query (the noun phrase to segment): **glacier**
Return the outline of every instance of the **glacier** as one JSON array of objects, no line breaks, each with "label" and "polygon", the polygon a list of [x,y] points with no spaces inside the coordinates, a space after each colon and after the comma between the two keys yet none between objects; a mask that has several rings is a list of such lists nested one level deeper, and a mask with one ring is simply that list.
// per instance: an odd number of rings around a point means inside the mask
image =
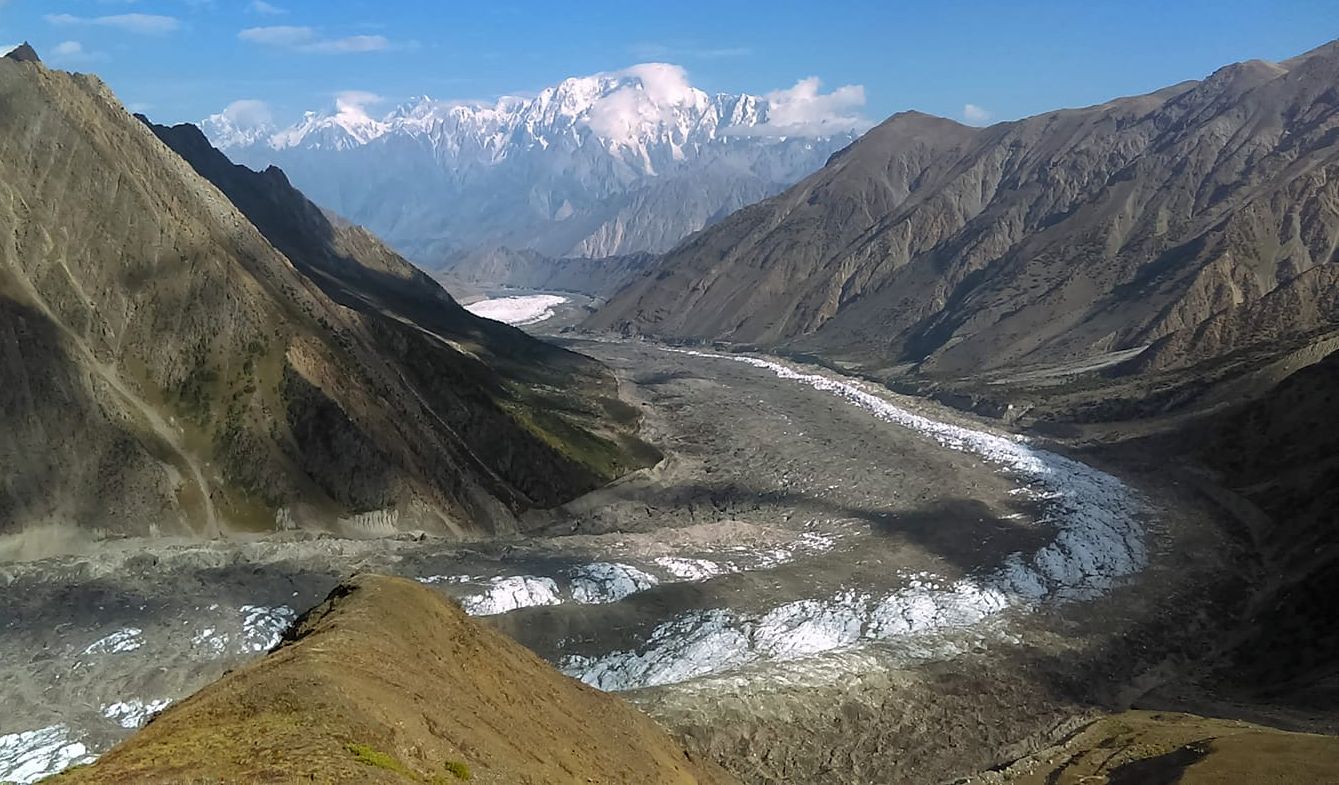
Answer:
[{"label": "glacier", "polygon": [[480,317],[500,321],[513,326],[524,326],[540,323],[553,317],[556,308],[566,302],[569,298],[556,295],[525,295],[499,298],[484,299],[465,306],[466,310]]},{"label": "glacier", "polygon": [[976,454],[1019,483],[1015,491],[1043,504],[1057,528],[1055,539],[1032,554],[1014,553],[994,570],[948,582],[930,574],[904,575],[904,587],[880,596],[848,591],[829,598],[789,602],[760,615],[721,609],[688,612],[659,625],[638,647],[597,656],[570,655],[559,664],[564,672],[603,690],[618,691],[673,683],[735,669],[760,661],[789,661],[877,641],[968,627],[1011,609],[1029,607],[1045,601],[1066,602],[1093,598],[1115,587],[1120,579],[1142,570],[1148,559],[1141,519],[1148,512],[1144,499],[1114,476],[1058,454],[1032,446],[1023,438],[1003,436],[931,419],[898,406],[854,383],[805,372],[768,359],[668,348],[670,352],[743,363],[836,396],[878,417],[926,436],[946,448]]}]

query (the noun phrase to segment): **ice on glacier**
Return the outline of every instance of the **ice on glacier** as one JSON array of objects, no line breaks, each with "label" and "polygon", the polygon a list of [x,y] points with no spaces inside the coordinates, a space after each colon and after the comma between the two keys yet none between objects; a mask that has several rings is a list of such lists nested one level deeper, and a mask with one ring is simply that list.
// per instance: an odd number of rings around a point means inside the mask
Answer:
[{"label": "ice on glacier", "polygon": [[657,578],[637,568],[625,564],[602,562],[597,562],[581,566],[573,575],[571,581],[572,600],[584,604],[605,604],[615,602],[633,594],[653,587],[659,583]]},{"label": "ice on glacier", "polygon": [[557,584],[552,578],[527,576],[504,576],[491,579],[483,592],[462,598],[461,605],[468,614],[483,616],[500,614],[526,607],[556,605],[560,603]]},{"label": "ice on glacier", "polygon": [[1033,554],[1012,553],[999,568],[947,583],[924,575],[912,576],[903,588],[879,598],[847,592],[832,598],[790,602],[758,616],[721,609],[689,612],[658,626],[640,646],[598,657],[570,656],[561,663],[566,672],[602,689],[619,690],[669,683],[728,670],[759,660],[789,660],[875,641],[973,625],[1008,609],[1048,600],[1065,601],[1095,597],[1144,567],[1148,560],[1140,519],[1146,509],[1141,499],[1114,476],[1020,440],[937,421],[901,408],[854,385],[817,374],[804,374],[774,361],[669,348],[673,352],[745,363],[837,396],[879,417],[930,437],[946,448],[977,454],[1023,484],[1018,491],[1042,502],[1058,530],[1054,539]]}]

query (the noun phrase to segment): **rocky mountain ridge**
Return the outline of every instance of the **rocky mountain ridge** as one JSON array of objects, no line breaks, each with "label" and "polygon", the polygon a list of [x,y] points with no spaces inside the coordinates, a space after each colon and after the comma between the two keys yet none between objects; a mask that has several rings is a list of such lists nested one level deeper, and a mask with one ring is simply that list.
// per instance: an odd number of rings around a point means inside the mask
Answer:
[{"label": "rocky mountain ridge", "polygon": [[516,251],[501,247],[487,247],[449,254],[432,273],[449,291],[466,293],[483,289],[510,288],[533,290],[576,292],[599,298],[607,298],[637,277],[656,260],[652,254],[639,254],[602,258],[569,257],[565,258],[550,258],[533,251]]},{"label": "rocky mountain ridge", "polygon": [[42,540],[70,533],[197,534],[307,526],[354,533],[386,533],[411,527],[471,536],[513,529],[525,508],[555,504],[600,484],[638,461],[627,453],[630,422],[611,416],[604,405],[617,396],[614,378],[599,364],[464,312],[436,284],[362,230],[332,222],[274,171],[258,174],[234,167],[189,131],[164,132],[217,187],[130,116],[98,79],[0,58],[0,222],[9,240],[0,244],[0,363],[9,382],[0,391],[0,417],[9,436],[0,450],[7,471],[0,492],[1,533],[18,539],[18,552],[42,553]]},{"label": "rocky mountain ridge", "polygon": [[822,355],[895,376],[942,378],[1068,364],[1098,366],[1143,353],[1126,368],[1170,371],[1218,361],[1262,343],[1298,345],[1337,324],[1332,277],[1339,247],[1339,93],[1339,43],[1282,63],[1246,62],[1224,67],[1206,79],[1082,109],[1063,110],[980,129],[916,113],[896,114],[788,192],[734,214],[668,254],[596,316],[590,325],[683,338],[734,341]]},{"label": "rocky mountain ridge", "polygon": [[678,66],[651,62],[619,71],[565,80],[531,98],[505,97],[490,105],[447,102],[421,97],[377,118],[370,113],[368,96],[341,96],[333,113],[309,113],[298,123],[282,130],[266,124],[246,124],[229,112],[212,115],[200,124],[210,139],[237,161],[258,168],[277,163],[318,203],[369,227],[425,264],[447,251],[497,244],[536,250],[547,255],[599,257],[645,251],[666,251],[687,235],[741,207],[772,194],[820,167],[830,154],[849,143],[864,126],[859,117],[828,117],[819,122],[793,120],[776,100],[747,94],[709,94],[692,86]]}]

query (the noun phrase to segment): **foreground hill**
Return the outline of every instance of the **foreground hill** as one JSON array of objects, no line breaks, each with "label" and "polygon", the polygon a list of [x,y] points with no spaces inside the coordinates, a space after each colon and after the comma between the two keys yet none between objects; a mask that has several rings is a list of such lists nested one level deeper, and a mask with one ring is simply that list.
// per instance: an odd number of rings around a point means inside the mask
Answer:
[{"label": "foreground hill", "polygon": [[1234,785],[1238,783],[1339,783],[1339,737],[1287,732],[1237,721],[1218,720],[1177,713],[1130,711],[1099,720],[1066,740],[1062,745],[1008,768],[1005,781],[1019,785],[1142,785],[1153,783],[1188,785]]},{"label": "foreground hill", "polygon": [[1142,368],[1166,371],[1222,358],[1265,342],[1274,352],[1336,326],[1334,263],[1339,242],[1339,42],[1283,63],[1245,62],[1225,67],[1201,82],[1186,82],[1146,95],[976,129],[914,112],[895,115],[835,157],[824,169],[774,198],[740,211],[671,252],[594,317],[591,326],[698,339],[717,339],[782,347],[942,378],[1034,364],[1088,362],[1153,345]]},{"label": "foreground hill", "polygon": [[274,652],[173,706],[95,764],[52,779],[60,785],[201,782],[444,783],[467,780],[485,785],[596,783],[604,785],[726,785],[737,781],[710,765],[696,763],[653,722],[618,699],[565,677],[520,645],[468,617],[459,607],[417,583],[397,578],[361,576],[337,587],[325,602],[301,616]]},{"label": "foreground hill", "polygon": [[607,412],[617,394],[613,376],[590,359],[541,344],[510,328],[475,318],[458,307],[439,287],[363,231],[328,220],[274,171],[258,174],[232,169],[204,148],[178,145],[225,189],[225,195],[127,113],[99,80],[0,57],[0,230],[0,351],[0,424],[8,436],[0,446],[0,533],[68,528],[128,533],[217,531],[299,525],[372,532],[414,527],[468,534],[514,527],[516,515],[530,506],[557,504],[636,465],[635,442]]}]

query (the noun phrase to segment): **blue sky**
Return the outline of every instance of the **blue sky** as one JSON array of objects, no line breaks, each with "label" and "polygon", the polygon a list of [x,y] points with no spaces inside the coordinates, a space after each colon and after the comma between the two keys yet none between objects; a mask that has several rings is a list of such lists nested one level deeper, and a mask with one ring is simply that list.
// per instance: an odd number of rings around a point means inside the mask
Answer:
[{"label": "blue sky", "polygon": [[99,73],[129,105],[163,122],[194,121],[241,98],[265,101],[280,121],[292,121],[302,110],[326,108],[337,93],[356,89],[386,97],[391,103],[420,93],[443,99],[485,99],[532,92],[569,76],[619,69],[641,61],[670,61],[686,68],[694,84],[709,91],[766,93],[817,76],[828,91],[846,85],[864,86],[864,115],[876,120],[905,108],[979,122],[1019,117],[1058,107],[1090,104],[1204,75],[1223,64],[1249,58],[1282,59],[1339,37],[1339,0],[1198,0],[1049,2],[1010,0],[991,2],[800,1],[568,2],[394,2],[387,0],[0,0],[0,45],[30,39],[51,66]]}]

